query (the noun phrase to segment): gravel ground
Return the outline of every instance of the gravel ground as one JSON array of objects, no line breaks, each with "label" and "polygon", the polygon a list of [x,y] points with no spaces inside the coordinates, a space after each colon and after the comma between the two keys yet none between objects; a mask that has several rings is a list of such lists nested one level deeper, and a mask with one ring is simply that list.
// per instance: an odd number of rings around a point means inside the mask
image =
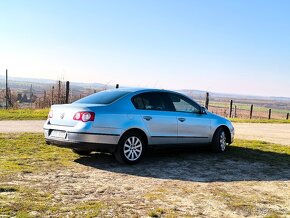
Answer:
[{"label": "gravel ground", "polygon": [[[234,123],[236,133],[235,137],[240,139],[259,140],[280,144],[286,145],[290,145],[290,124],[271,124],[249,123]],[[0,121],[0,133],[19,132],[43,132],[42,128],[45,121],[33,120],[27,121]]]},{"label": "gravel ground", "polygon": [[[83,156],[76,159],[72,166],[59,170],[50,170],[38,173],[23,173],[16,176],[7,184],[26,187],[51,196],[50,202],[61,204],[70,207],[74,204],[82,202],[97,201],[104,202],[107,206],[98,217],[205,217],[272,217],[287,217],[290,213],[290,185],[289,181],[290,172],[286,166],[277,171],[278,167],[264,161],[248,161],[247,159],[227,158],[198,150],[179,150],[175,152],[157,151],[150,153],[139,164],[132,166],[118,164],[111,155],[97,153],[90,156]],[[62,214],[60,210],[56,216],[48,212],[41,217],[69,217],[68,210]],[[165,214],[153,214],[160,210]],[[262,156],[269,154],[261,152]],[[31,211],[32,214],[38,211]],[[75,217],[83,217],[79,215]]]}]

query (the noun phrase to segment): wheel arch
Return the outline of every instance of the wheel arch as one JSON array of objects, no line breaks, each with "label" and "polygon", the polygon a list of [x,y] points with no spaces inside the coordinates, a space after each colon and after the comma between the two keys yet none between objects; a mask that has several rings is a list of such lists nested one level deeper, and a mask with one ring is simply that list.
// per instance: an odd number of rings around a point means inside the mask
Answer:
[{"label": "wheel arch", "polygon": [[120,143],[120,141],[124,135],[125,135],[132,132],[136,132],[142,135],[144,140],[145,140],[146,145],[148,145],[148,137],[144,130],[143,130],[139,128],[131,128],[127,130],[121,135],[121,136],[119,140]]},{"label": "wheel arch", "polygon": [[230,145],[231,141],[231,136],[230,129],[225,125],[221,125],[217,127],[214,133],[214,134],[221,128],[225,131],[226,135],[226,139],[227,143],[229,143]]}]

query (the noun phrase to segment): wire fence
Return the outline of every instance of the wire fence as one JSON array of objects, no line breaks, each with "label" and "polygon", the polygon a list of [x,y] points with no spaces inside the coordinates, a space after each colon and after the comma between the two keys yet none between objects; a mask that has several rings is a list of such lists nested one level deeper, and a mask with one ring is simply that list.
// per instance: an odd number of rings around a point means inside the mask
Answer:
[{"label": "wire fence", "polygon": [[[226,117],[234,118],[247,119],[289,119],[289,115],[290,109],[289,110],[266,107],[260,106],[262,105],[246,104],[239,104],[241,103],[235,104],[234,100],[231,108],[231,101],[227,101],[229,102],[213,102],[209,102],[208,106],[208,110],[213,113]],[[199,100],[198,103],[202,105],[205,105],[205,101]],[[215,104],[222,104],[222,106],[218,106]],[[224,105],[228,104],[228,106]]]}]

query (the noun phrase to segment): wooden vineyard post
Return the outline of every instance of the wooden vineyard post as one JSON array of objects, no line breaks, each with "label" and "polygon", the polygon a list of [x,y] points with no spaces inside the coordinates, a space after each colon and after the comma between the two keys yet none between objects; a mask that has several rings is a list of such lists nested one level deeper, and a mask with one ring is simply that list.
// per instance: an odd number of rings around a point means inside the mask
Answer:
[{"label": "wooden vineyard post", "polygon": [[209,103],[209,94],[210,93],[206,92],[206,97],[205,104],[205,108],[208,109]]},{"label": "wooden vineyard post", "polygon": [[235,104],[234,111],[234,118],[238,117],[237,116],[237,106]]},{"label": "wooden vineyard post", "polygon": [[55,104],[54,103],[54,86],[52,86],[51,93],[51,105]]},{"label": "wooden vineyard post", "polygon": [[253,111],[253,105],[252,103],[250,110],[250,119],[252,119]]},{"label": "wooden vineyard post", "polygon": [[7,111],[8,107],[8,71],[6,68],[6,95],[5,93],[6,104],[5,106]]},{"label": "wooden vineyard post", "polygon": [[57,101],[59,101],[56,103],[60,104],[61,102],[61,82],[59,79],[58,84],[58,97]]},{"label": "wooden vineyard post", "polygon": [[231,119],[232,115],[233,103],[233,100],[230,100],[230,107],[229,116]]},{"label": "wooden vineyard post", "polygon": [[70,82],[68,81],[66,81],[66,90],[65,103],[68,104],[69,102],[69,92]]},{"label": "wooden vineyard post", "polygon": [[44,94],[43,105],[44,109],[46,106],[46,90],[44,90]]},{"label": "wooden vineyard post", "polygon": [[269,109],[268,119],[270,120],[271,118],[271,109]]}]

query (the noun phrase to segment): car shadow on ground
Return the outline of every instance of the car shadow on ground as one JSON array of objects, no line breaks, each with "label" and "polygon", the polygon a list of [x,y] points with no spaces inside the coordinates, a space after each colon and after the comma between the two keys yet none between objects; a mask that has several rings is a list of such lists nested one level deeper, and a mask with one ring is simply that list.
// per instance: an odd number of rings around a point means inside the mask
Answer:
[{"label": "car shadow on ground", "polygon": [[150,149],[139,163],[135,165],[127,165],[118,163],[111,154],[95,153],[89,156],[80,156],[75,162],[98,169],[116,173],[132,175],[136,176],[187,181],[204,182],[220,182],[243,181],[286,181],[290,180],[290,155],[245,148],[230,146],[226,152],[217,154],[209,152],[208,150],[203,148],[163,149],[156,150]]}]

